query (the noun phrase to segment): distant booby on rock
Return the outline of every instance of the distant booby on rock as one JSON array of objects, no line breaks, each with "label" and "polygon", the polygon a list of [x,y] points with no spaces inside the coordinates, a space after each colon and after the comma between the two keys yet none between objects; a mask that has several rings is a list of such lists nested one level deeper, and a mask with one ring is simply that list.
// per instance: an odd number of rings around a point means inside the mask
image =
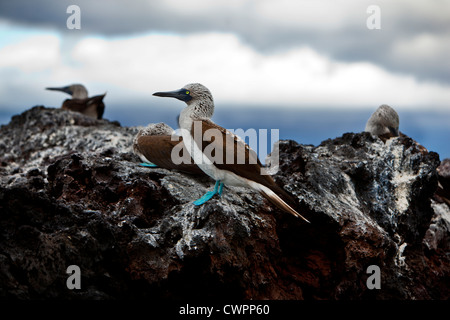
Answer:
[{"label": "distant booby on rock", "polygon": [[[133,151],[143,161],[142,166],[151,167],[159,167],[171,170],[173,169],[192,174],[204,176],[204,172],[194,163],[184,145],[182,141],[182,137],[175,135],[174,131],[171,127],[164,123],[153,123],[138,132],[133,141]],[[174,147],[178,147],[180,152],[175,155],[179,158],[176,165],[172,159],[172,152]]]},{"label": "distant booby on rock", "polygon": [[[264,170],[256,154],[242,139],[214,123],[210,120],[214,111],[214,105],[213,98],[209,90],[201,84],[193,83],[185,86],[180,90],[165,92],[157,92],[152,95],[163,97],[172,97],[183,101],[188,105],[180,112],[179,123],[184,143],[194,162],[208,175],[216,181],[214,190],[207,193],[201,198],[195,201],[194,204],[201,205],[213,197],[216,193],[221,195],[224,184],[229,185],[247,187],[259,192],[272,203],[281,209],[309,222],[289,205],[286,201],[294,203],[293,199],[282,189],[278,186],[270,175],[262,174]],[[245,161],[237,160],[243,157]]]},{"label": "distant booby on rock", "polygon": [[62,104],[61,108],[67,110],[75,111],[97,119],[102,119],[105,107],[103,99],[106,94],[94,96],[89,99],[87,89],[83,85],[79,84],[68,85],[70,86],[60,87],[49,87],[45,89],[49,90],[58,91],[64,92],[71,95],[73,99],[66,99]]},{"label": "distant booby on rock", "polygon": [[379,137],[384,141],[385,141],[393,137],[399,136],[399,117],[397,113],[394,109],[389,106],[384,104],[379,107],[370,117],[366,124],[365,131],[370,133]]}]

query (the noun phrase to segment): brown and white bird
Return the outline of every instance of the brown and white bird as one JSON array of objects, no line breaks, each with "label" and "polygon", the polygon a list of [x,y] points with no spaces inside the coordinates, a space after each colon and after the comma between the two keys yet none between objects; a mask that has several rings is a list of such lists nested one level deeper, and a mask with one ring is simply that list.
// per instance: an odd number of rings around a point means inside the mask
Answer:
[{"label": "brown and white bird", "polygon": [[[171,127],[164,123],[153,123],[138,132],[133,141],[133,151],[143,161],[142,166],[151,167],[159,167],[171,170],[178,170],[184,172],[201,176],[205,176],[204,172],[194,163],[184,145],[181,137],[175,134],[175,132]],[[176,157],[176,162],[172,159]]]},{"label": "brown and white bird", "polygon": [[71,95],[73,99],[66,99],[63,103],[61,107],[63,109],[78,112],[97,119],[102,119],[105,107],[103,100],[106,94],[94,96],[89,98],[88,93],[86,89],[83,85],[79,84],[73,84],[68,86],[62,87],[49,87],[45,89],[49,90],[58,91],[64,92]]},{"label": "brown and white bird", "polygon": [[220,196],[224,185],[247,187],[259,192],[272,203],[281,209],[308,222],[310,222],[290,206],[287,202],[294,204],[294,200],[282,189],[278,186],[270,175],[266,174],[256,154],[242,139],[216,124],[210,120],[214,111],[214,104],[212,95],[206,87],[198,83],[191,83],[179,90],[166,92],[157,92],[152,95],[163,97],[172,97],[183,101],[188,105],[180,112],[179,123],[184,143],[192,158],[199,168],[216,181],[214,190],[207,193],[201,198],[195,201],[194,204],[201,205],[213,197],[217,192]]},{"label": "brown and white bird", "polygon": [[384,141],[385,141],[393,137],[399,136],[399,117],[397,113],[394,109],[387,105],[383,104],[373,113],[369,119],[366,124],[365,131],[377,136]]}]

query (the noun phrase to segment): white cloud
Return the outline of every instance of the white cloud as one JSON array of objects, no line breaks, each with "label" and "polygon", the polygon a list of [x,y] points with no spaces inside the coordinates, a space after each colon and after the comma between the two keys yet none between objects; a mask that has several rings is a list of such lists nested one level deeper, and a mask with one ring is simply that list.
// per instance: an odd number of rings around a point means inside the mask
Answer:
[{"label": "white cloud", "polygon": [[[106,39],[95,37],[82,38],[72,45],[70,53],[63,52],[57,36],[35,36],[13,45],[0,48],[0,75],[5,74],[6,70],[17,69],[15,73],[8,72],[8,78],[0,76],[0,89],[13,85],[22,86],[22,90],[49,95],[42,88],[51,85],[62,85],[78,82],[86,83],[91,94],[97,94],[97,88],[101,87],[100,91],[108,90],[108,99],[124,100],[133,98],[123,96],[134,92],[141,97],[148,97],[150,104],[151,94],[156,91],[176,89],[189,82],[200,82],[210,88],[218,104],[234,103],[238,105],[310,107],[315,106],[340,107],[375,107],[384,103],[401,108],[409,108],[425,106],[448,107],[450,102],[449,87],[429,82],[420,82],[410,75],[395,74],[370,63],[353,63],[336,61],[307,47],[301,47],[282,52],[263,54],[245,44],[233,34],[215,33],[200,33],[187,36],[168,34],[150,34],[126,38]],[[7,91],[4,100],[21,98],[8,96]],[[61,101],[62,97],[54,95],[55,100]],[[96,88],[91,89],[91,84],[96,84]],[[40,103],[37,97],[33,104]]]},{"label": "white cloud", "polygon": [[232,34],[209,33],[186,36],[168,35],[147,35],[130,39],[109,41],[93,38],[80,41],[73,51],[73,58],[91,81],[112,82],[116,85],[143,92],[172,89],[190,82],[201,82],[210,87],[217,101],[261,105],[275,105],[279,104],[297,106],[313,105],[346,106],[377,105],[383,103],[406,107],[428,104],[443,106],[449,105],[448,88],[432,83],[419,82],[409,75],[393,74],[371,63],[345,63],[332,60],[307,47],[299,48],[275,54],[265,55],[244,44]]},{"label": "white cloud", "polygon": [[[186,35],[210,32],[232,33],[243,39],[258,52],[270,53],[297,49],[301,46],[308,46],[320,53],[334,58],[352,62],[371,61],[386,68],[400,72],[410,72],[420,79],[429,79],[449,83],[448,76],[450,69],[448,62],[450,20],[447,15],[450,10],[450,1],[370,0],[278,0],[193,0],[188,2],[180,0],[152,0],[129,2],[125,3],[119,0],[100,0],[96,1],[80,0],[77,2],[82,10],[82,28],[79,35],[120,35],[125,36],[153,31],[169,32]],[[66,28],[65,1],[54,3],[49,0],[34,0],[31,8],[26,0],[18,0],[4,5],[0,0],[0,45],[4,41],[2,32],[2,21],[9,21],[14,29],[19,25],[24,25],[28,28],[36,26],[60,31],[65,37],[76,34]],[[381,10],[381,30],[368,30],[366,24],[368,16],[367,9],[370,5],[378,5]],[[34,8],[39,8],[39,15],[30,15]]]},{"label": "white cloud", "polygon": [[59,40],[56,36],[46,35],[39,35],[28,38],[21,42],[5,46],[0,49],[0,68],[10,67],[19,69],[23,73],[40,71],[59,65]]},{"label": "white cloud", "polygon": [[438,61],[442,61],[442,64],[449,66],[448,56],[450,58],[450,34],[437,35],[428,33],[420,33],[411,38],[401,39],[393,45],[392,53],[396,59],[405,59],[411,63],[430,63],[434,64]]}]

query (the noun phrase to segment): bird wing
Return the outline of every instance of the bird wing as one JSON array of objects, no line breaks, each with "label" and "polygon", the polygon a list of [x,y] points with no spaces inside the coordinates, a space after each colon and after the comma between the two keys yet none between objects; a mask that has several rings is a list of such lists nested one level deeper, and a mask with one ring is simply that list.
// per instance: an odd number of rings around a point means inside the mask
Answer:
[{"label": "bird wing", "polygon": [[[172,141],[171,136],[169,135],[161,135],[157,136],[140,136],[137,140],[136,148],[147,160],[163,168],[170,169],[174,169],[185,172],[200,175],[205,175],[203,171],[194,163],[189,154],[182,141]],[[181,143],[180,150],[182,150],[182,154],[176,155],[181,157],[181,164],[175,164],[172,159],[172,151],[175,146]]]},{"label": "bird wing", "polygon": [[87,103],[86,105],[88,99],[66,99],[63,103],[61,108],[64,109],[82,113],[86,108],[87,107]]},{"label": "bird wing", "polygon": [[[263,167],[258,158],[256,152],[249,147],[240,137],[221,127],[209,120],[200,120],[202,137],[201,141],[195,136],[195,132],[192,133],[196,142],[201,148],[202,152],[215,164],[217,168],[235,173],[235,174],[269,187],[276,184],[270,175],[262,175],[261,170]],[[211,142],[207,140],[210,136]]]},{"label": "bird wing", "polygon": [[87,99],[89,99],[89,100],[87,104],[89,105],[94,104],[96,105],[97,119],[102,119],[104,113],[105,107],[105,103],[104,105],[103,98],[105,97],[106,93],[105,94],[96,96]]},{"label": "bird wing", "polygon": [[66,99],[63,103],[61,108],[64,109],[82,113],[91,113],[91,110],[96,113],[97,119],[101,119],[103,115],[105,107],[103,101],[105,95],[100,95],[88,98],[82,99]]},{"label": "bird wing", "polygon": [[[289,205],[295,206],[295,202],[292,197],[279,187],[270,175],[266,174],[262,174],[263,167],[258,158],[256,152],[249,147],[243,140],[236,135],[208,120],[200,120],[202,129],[202,138],[195,137],[195,124],[193,124],[192,133],[195,143],[200,146],[203,153],[214,163],[217,168],[232,172],[239,176],[244,177],[250,181],[260,193],[272,203],[281,209],[308,222],[310,222],[302,216]],[[238,158],[243,156],[237,153],[243,153],[245,162],[241,164]],[[215,152],[221,149],[226,150],[220,155]],[[227,157],[227,153],[231,153],[233,157]],[[211,136],[210,141],[204,141],[208,138]]]}]

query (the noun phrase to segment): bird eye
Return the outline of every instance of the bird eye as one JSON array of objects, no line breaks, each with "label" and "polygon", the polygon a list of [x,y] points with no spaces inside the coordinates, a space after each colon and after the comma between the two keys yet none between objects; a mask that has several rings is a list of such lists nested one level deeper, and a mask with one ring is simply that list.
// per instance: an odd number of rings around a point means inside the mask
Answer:
[{"label": "bird eye", "polygon": [[189,95],[190,93],[190,91],[186,91],[186,94]]}]

